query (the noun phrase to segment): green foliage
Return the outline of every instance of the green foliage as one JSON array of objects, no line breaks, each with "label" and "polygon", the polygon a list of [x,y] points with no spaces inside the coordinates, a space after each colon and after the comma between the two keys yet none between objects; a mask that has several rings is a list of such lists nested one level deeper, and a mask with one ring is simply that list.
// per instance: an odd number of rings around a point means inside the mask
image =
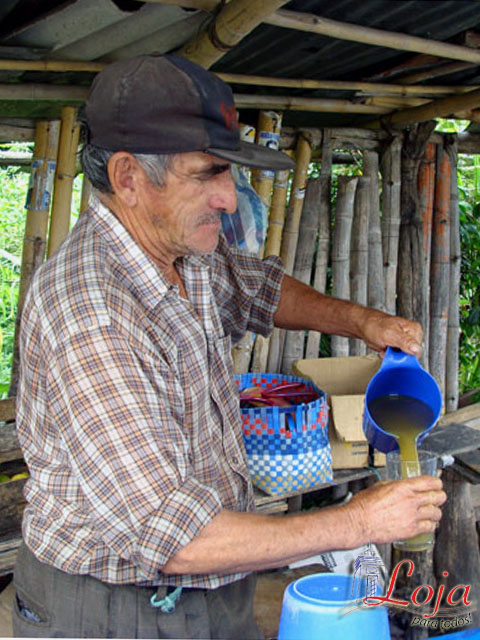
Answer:
[{"label": "green foliage", "polygon": [[[26,216],[25,201],[29,180],[29,172],[18,168],[0,168],[0,398],[7,397],[11,372],[19,280],[20,276],[21,258]],[[80,207],[81,189],[81,176],[75,179],[74,185],[72,223],[76,221]],[[0,145],[0,149],[7,149],[11,151],[31,151],[31,145],[16,144],[14,145]]]},{"label": "green foliage", "polygon": [[461,325],[459,380],[461,393],[480,387],[480,156],[476,155],[466,156],[460,155],[458,176],[461,243],[462,258],[460,300],[460,327]]},{"label": "green foliage", "polygon": [[0,169],[0,397],[7,396],[11,367],[14,336],[21,257],[25,221],[24,204],[29,178],[29,174],[17,169]]}]

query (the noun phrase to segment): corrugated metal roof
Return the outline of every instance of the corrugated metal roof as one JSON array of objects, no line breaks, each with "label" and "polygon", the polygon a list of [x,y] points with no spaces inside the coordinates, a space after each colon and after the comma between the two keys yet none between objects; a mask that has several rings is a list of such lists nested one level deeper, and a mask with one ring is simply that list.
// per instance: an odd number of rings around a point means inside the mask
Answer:
[{"label": "corrugated metal roof", "polygon": [[[212,16],[207,11],[134,0],[3,0],[0,9],[0,58],[78,60],[101,60],[108,61],[154,51],[173,51],[191,39]],[[416,54],[263,24],[258,27],[213,67],[214,71],[281,77],[355,81],[381,77],[382,73],[415,58]],[[314,14],[329,19],[441,41],[463,44],[462,34],[467,30],[480,30],[479,3],[475,0],[358,0],[294,0],[283,7],[288,10]],[[89,84],[92,73],[4,71],[0,70],[0,82],[40,82],[64,84]],[[233,85],[234,91],[256,95],[282,95],[326,98],[353,98],[354,91],[291,89],[245,85]],[[287,112],[283,118],[286,124],[325,126],[357,123],[369,116],[327,113]],[[0,115],[51,115],[58,106],[47,103],[6,103],[0,100]],[[474,66],[434,80],[430,84],[480,84],[480,66]],[[415,67],[390,73],[387,82],[397,82],[413,71],[423,70],[439,64],[436,60],[419,63]],[[211,6],[211,2],[202,1],[198,6]],[[192,0],[184,1],[190,7],[196,3]],[[243,120],[251,116],[247,111]]]}]

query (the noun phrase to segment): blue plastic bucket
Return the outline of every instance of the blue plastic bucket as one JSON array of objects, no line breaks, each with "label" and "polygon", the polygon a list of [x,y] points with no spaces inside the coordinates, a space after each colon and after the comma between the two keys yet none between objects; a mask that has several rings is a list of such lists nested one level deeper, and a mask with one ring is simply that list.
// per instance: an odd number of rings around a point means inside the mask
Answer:
[{"label": "blue plastic bucket", "polygon": [[427,404],[433,410],[433,420],[419,435],[416,444],[420,444],[427,434],[434,426],[439,418],[442,406],[442,399],[439,387],[434,378],[425,370],[421,366],[415,356],[407,354],[402,351],[388,347],[381,366],[377,373],[373,376],[366,389],[363,422],[363,429],[367,439],[373,447],[384,453],[398,449],[398,442],[396,437],[388,433],[375,423],[369,411],[369,407],[373,401],[382,396],[395,395],[409,396]]},{"label": "blue plastic bucket", "polygon": [[321,637],[332,640],[390,640],[390,635],[387,608],[382,606],[356,608],[361,604],[352,599],[352,588],[354,584],[352,576],[333,573],[321,573],[303,577],[291,583],[285,591],[284,595],[278,635],[278,640],[317,640]]}]

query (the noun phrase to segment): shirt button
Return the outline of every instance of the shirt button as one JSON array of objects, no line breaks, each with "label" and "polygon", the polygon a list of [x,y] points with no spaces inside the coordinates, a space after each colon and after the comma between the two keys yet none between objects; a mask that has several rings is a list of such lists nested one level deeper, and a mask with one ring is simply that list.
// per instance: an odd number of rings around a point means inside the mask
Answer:
[{"label": "shirt button", "polygon": [[232,460],[233,464],[235,464],[235,465],[239,463],[239,459],[235,456],[231,458],[233,459]]}]

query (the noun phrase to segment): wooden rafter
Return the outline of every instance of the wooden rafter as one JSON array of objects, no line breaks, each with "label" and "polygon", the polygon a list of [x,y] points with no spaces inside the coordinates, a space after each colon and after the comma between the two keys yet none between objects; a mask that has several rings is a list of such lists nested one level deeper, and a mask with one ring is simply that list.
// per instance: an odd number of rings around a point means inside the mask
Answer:
[{"label": "wooden rafter", "polygon": [[325,36],[400,50],[430,54],[445,58],[480,64],[480,51],[471,48],[389,31],[381,30],[328,19],[312,14],[291,11],[279,10],[264,20],[266,23],[281,27],[316,33]]}]

